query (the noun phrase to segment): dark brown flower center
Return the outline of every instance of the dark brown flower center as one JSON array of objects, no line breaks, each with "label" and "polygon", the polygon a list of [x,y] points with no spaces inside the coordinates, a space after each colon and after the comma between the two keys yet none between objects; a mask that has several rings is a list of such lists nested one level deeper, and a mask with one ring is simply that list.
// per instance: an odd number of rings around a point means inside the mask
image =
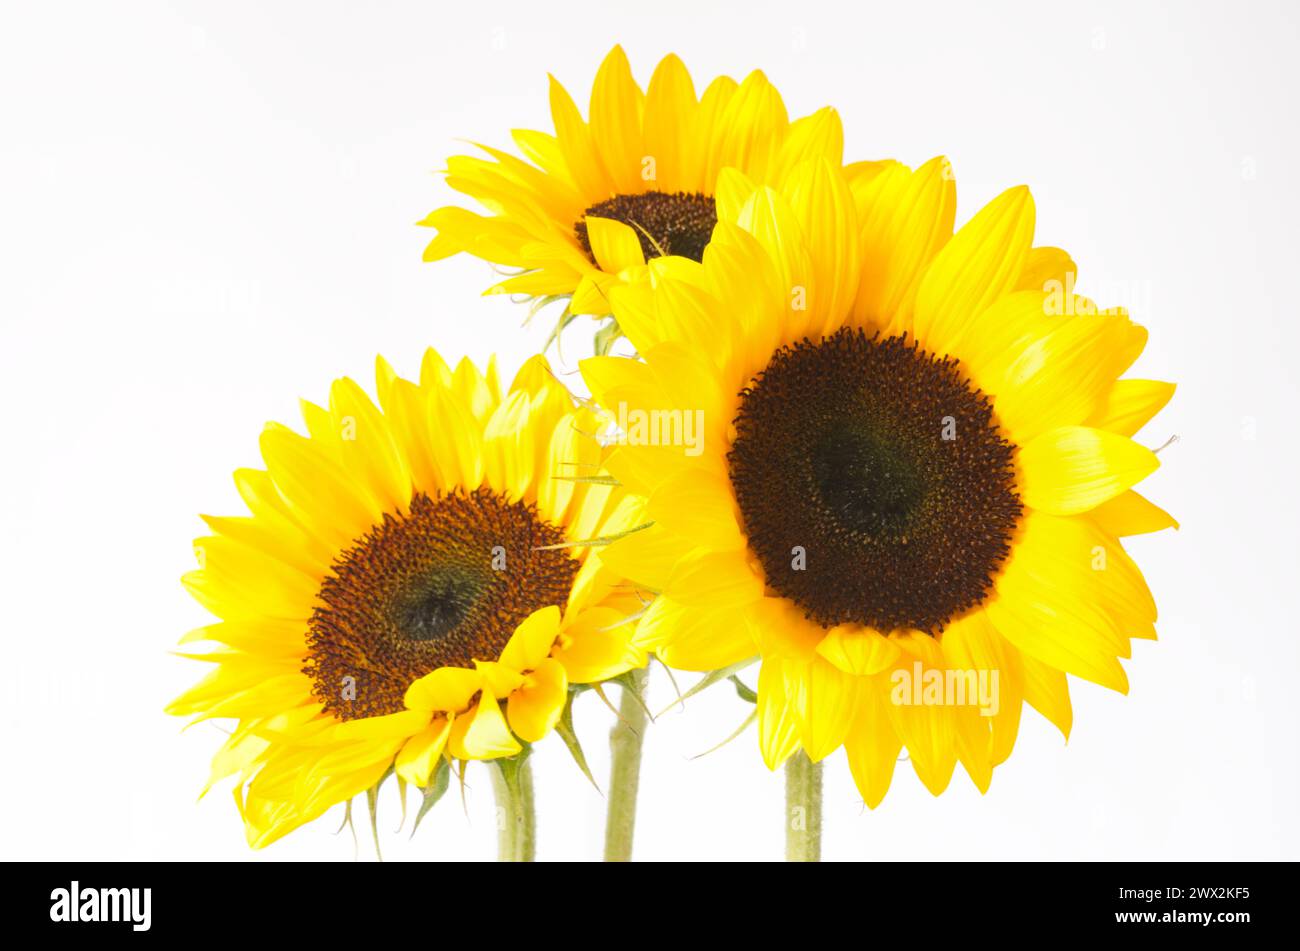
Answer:
[{"label": "dark brown flower center", "polygon": [[566,602],[579,565],[564,548],[546,549],[565,541],[562,531],[539,518],[534,506],[509,501],[486,488],[467,493],[459,491],[435,497],[417,493],[405,515],[389,516],[336,560],[319,593],[319,603],[309,623],[309,656],[303,671],[314,679],[316,696],[330,712],[345,720],[401,712],[406,689],[418,678],[442,666],[472,667],[475,660],[496,660],[518,624],[537,609]]},{"label": "dark brown flower center", "polygon": [[935,633],[950,620],[983,601],[1007,553],[1022,510],[1014,480],[1013,445],[1002,437],[987,397],[970,385],[953,359],[938,359],[902,337],[884,339],[847,328],[816,343],[806,340],[778,351],[742,397],[728,464],[750,548],[761,563],[768,587],[799,605],[810,619],[825,627],[857,622],[886,632],[900,627]]},{"label": "dark brown flower center", "polygon": [[619,195],[589,207],[574,227],[575,236],[593,263],[597,263],[593,254],[588,234],[587,217],[596,217],[616,220],[628,225],[637,233],[643,255],[648,260],[657,256],[674,255],[701,261],[717,220],[714,198],[700,193],[650,191],[633,195]]}]

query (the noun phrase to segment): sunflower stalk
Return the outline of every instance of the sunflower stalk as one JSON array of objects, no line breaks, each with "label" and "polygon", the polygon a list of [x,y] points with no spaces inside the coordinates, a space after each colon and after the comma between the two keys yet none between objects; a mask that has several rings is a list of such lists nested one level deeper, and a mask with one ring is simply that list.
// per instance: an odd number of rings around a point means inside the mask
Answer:
[{"label": "sunflower stalk", "polygon": [[790,757],[785,766],[786,794],[786,860],[790,862],[819,862],[821,858],[822,808],[822,765],[811,761],[804,751],[800,750]]},{"label": "sunflower stalk", "polygon": [[606,862],[627,862],[631,860],[635,827],[635,815],[644,735],[649,719],[643,696],[648,680],[648,671],[643,668],[630,671],[624,675],[617,721],[610,732],[611,761],[607,813],[604,858]]},{"label": "sunflower stalk", "polygon": [[492,760],[491,772],[497,807],[498,847],[498,862],[531,862],[535,860],[536,840],[536,821],[532,770],[529,761],[530,751],[527,747],[517,756]]}]

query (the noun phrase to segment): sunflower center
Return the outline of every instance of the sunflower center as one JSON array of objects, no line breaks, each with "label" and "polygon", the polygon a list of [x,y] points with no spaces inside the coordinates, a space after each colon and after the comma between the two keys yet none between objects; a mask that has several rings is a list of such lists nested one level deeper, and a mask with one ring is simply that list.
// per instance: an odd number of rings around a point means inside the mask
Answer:
[{"label": "sunflower center", "polygon": [[730,474],[751,550],[761,564],[769,587],[800,606],[808,618],[825,627],[854,622],[886,631],[904,627],[934,634],[953,618],[984,600],[1006,555],[1022,509],[1014,486],[1013,445],[1001,436],[987,396],[971,386],[953,359],[938,359],[902,337],[882,338],[847,328],[817,343],[806,340],[779,350],[742,396],[729,458]]},{"label": "sunflower center", "polygon": [[442,666],[472,667],[475,660],[497,660],[517,625],[537,609],[565,603],[579,566],[564,548],[546,549],[565,541],[562,531],[539,517],[534,506],[509,500],[485,488],[469,493],[459,491],[435,497],[417,493],[405,515],[389,515],[336,560],[318,595],[319,602],[309,622],[308,659],[303,671],[313,679],[315,697],[342,720],[401,712],[405,691],[414,680]]},{"label": "sunflower center", "polygon": [[629,226],[637,233],[643,255],[648,260],[657,256],[674,255],[701,261],[717,220],[714,198],[699,193],[649,191],[633,195],[619,195],[589,207],[574,227],[575,236],[592,262],[597,263],[591,247],[586,218],[595,217],[617,220]]}]

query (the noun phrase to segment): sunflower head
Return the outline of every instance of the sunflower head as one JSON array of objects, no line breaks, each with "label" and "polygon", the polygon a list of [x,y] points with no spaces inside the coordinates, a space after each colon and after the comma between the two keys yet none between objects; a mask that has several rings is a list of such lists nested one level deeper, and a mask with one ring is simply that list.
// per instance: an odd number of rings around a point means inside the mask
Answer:
[{"label": "sunflower head", "polygon": [[642,529],[618,541],[603,554],[606,564],[659,593],[640,622],[641,635],[669,665],[710,671],[761,658],[757,695],[761,751],[773,768],[801,747],[815,761],[844,746],[861,793],[873,807],[884,795],[903,746],[923,782],[938,795],[960,761],[982,791],[1014,743],[1023,702],[1036,707],[1068,734],[1071,723],[1067,673],[1123,691],[1130,638],[1154,638],[1155,603],[1120,538],[1175,525],[1132,487],[1158,466],[1155,454],[1130,438],[1171,397],[1172,384],[1121,377],[1144,348],[1146,333],[1121,310],[1105,311],[1073,293],[1075,265],[1062,250],[1033,246],[1034,206],[1027,188],[1011,188],[954,233],[955,185],[947,162],[939,158],[915,170],[890,162],[849,167],[817,158],[796,166],[777,187],[729,169],[717,181],[718,224],[701,261],[661,258],[612,291],[614,315],[641,358],[595,357],[582,364],[596,398],[626,420],[698,413],[704,443],[686,448],[668,430],[624,433],[606,468],[642,507]]},{"label": "sunflower head", "polygon": [[574,686],[606,679],[645,663],[627,619],[638,606],[587,543],[626,518],[629,506],[621,491],[595,479],[604,451],[592,435],[600,422],[591,410],[576,406],[541,357],[529,362],[503,394],[491,364],[485,374],[466,361],[453,370],[431,349],[416,382],[402,379],[379,360],[376,405],[350,379],[335,382],[326,408],[305,402],[306,435],[272,424],[260,442],[266,468],[235,473],[249,516],[205,519],[213,533],[195,543],[201,566],[183,579],[192,594],[220,620],[183,639],[212,645],[206,653],[188,655],[214,664],[211,674],[168,707],[174,714],[235,719],[234,730],[214,761],[211,782],[238,773],[236,795],[252,844],[262,846],[395,772],[405,782],[429,789],[451,762],[516,756],[556,727]]},{"label": "sunflower head", "polygon": [[522,157],[484,146],[485,157],[453,156],[447,162],[447,184],[491,210],[486,216],[453,205],[436,209],[420,223],[438,231],[423,255],[429,262],[462,251],[520,271],[491,290],[546,299],[569,298],[566,314],[610,314],[609,292],[625,269],[641,269],[647,261],[669,255],[700,262],[718,221],[718,174],[732,168],[753,181],[782,186],[800,163],[815,156],[839,166],[844,140],[838,116],[830,107],[792,121],[778,92],[760,71],[751,72],[741,83],[721,75],[699,92],[679,57],[669,54],[658,65],[644,91],[636,82],[622,48],[615,46],[596,73],[586,119],[563,86],[552,78],[549,92],[554,131],[515,130],[513,140]]}]

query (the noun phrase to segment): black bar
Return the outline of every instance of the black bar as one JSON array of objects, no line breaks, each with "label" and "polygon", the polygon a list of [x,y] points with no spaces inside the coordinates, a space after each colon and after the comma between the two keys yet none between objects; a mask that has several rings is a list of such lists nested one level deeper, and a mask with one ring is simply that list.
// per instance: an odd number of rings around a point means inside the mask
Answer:
[{"label": "black bar", "polygon": [[[122,936],[199,934],[206,939],[286,934],[299,938],[392,938],[405,931],[478,930],[490,941],[543,928],[548,940],[583,940],[607,928],[623,929],[652,910],[667,942],[678,932],[698,938],[712,923],[733,941],[748,933],[755,939],[770,926],[808,935],[881,935],[909,929],[919,942],[944,935],[993,941],[1002,936],[1134,935],[1216,941],[1277,932],[1294,911],[1284,907],[1296,869],[1290,863],[884,863],[736,866],[720,871],[701,865],[651,863],[604,868],[572,864],[559,873],[500,864],[256,863],[36,863],[7,865],[0,901],[6,924],[20,934],[32,927],[93,937],[112,930]],[[562,936],[555,929],[581,927],[582,935]],[[72,921],[73,881],[80,920]],[[83,920],[116,916],[118,921]]]}]

